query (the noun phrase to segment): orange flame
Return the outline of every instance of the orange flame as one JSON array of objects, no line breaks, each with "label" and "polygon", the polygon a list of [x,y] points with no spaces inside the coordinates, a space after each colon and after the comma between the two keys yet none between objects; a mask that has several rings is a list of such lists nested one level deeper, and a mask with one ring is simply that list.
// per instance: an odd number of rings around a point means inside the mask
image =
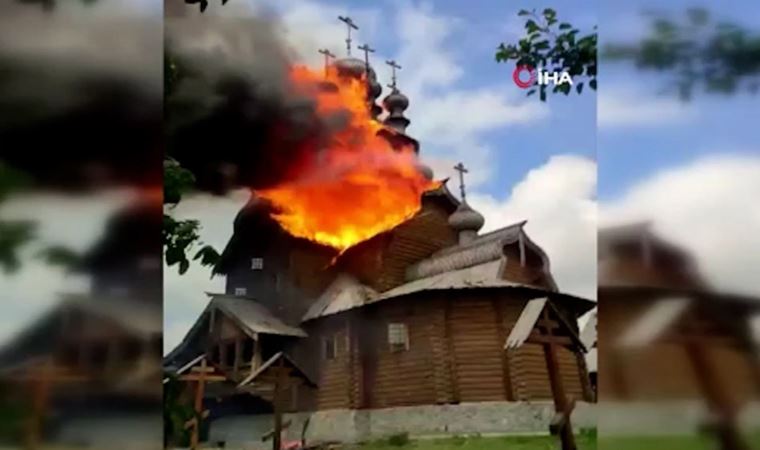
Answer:
[{"label": "orange flame", "polygon": [[[295,88],[315,99],[317,114],[322,118],[348,112],[347,124],[331,136],[330,140],[317,156],[296,168],[296,174],[291,180],[270,188],[257,190],[257,194],[273,203],[278,212],[272,216],[290,234],[333,247],[341,251],[394,227],[411,217],[420,209],[422,194],[440,184],[429,180],[419,171],[417,157],[411,144],[395,150],[387,139],[376,134],[385,127],[372,118],[368,105],[366,84],[363,79],[339,75],[333,66],[324,75],[301,66],[292,68],[290,75]],[[328,82],[336,88],[326,89]]]}]

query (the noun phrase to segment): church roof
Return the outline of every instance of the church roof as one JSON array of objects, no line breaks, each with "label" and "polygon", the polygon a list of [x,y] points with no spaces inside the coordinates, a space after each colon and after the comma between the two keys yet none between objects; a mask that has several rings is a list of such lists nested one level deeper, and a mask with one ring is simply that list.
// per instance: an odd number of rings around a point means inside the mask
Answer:
[{"label": "church roof", "polygon": [[[334,314],[381,301],[425,291],[464,289],[503,288],[521,288],[547,292],[543,288],[508,280],[502,277],[505,261],[503,247],[518,240],[521,234],[529,245],[535,245],[527,239],[522,230],[523,221],[480,236],[471,242],[446,248],[415,264],[408,269],[406,275],[407,282],[383,292],[377,292],[366,286],[350,275],[342,274],[326,289],[301,320],[306,321]],[[593,302],[566,294],[554,293],[552,295],[572,303],[583,313],[595,306]]]},{"label": "church roof", "polygon": [[207,321],[212,311],[219,311],[231,319],[245,332],[252,336],[259,334],[266,334],[297,337],[307,337],[307,333],[300,328],[288,325],[278,318],[263,305],[250,298],[221,294],[207,293],[211,300],[179,344],[164,358],[170,365],[179,366],[185,365],[198,354],[199,335],[207,326]]},{"label": "church roof", "polygon": [[288,325],[280,320],[263,305],[250,298],[241,297],[222,294],[208,294],[212,298],[206,310],[207,312],[213,309],[221,310],[241,325],[243,329],[253,334],[257,333],[301,337],[306,337],[307,335],[304,331],[299,328]]},{"label": "church roof", "polygon": [[305,321],[351,309],[364,305],[369,299],[377,297],[378,293],[369,287],[362,284],[354,277],[348,274],[342,273],[331,284],[317,299],[304,316],[302,320]]},{"label": "church roof", "polygon": [[406,274],[407,281],[458,269],[469,267],[486,262],[500,259],[503,253],[503,245],[514,242],[518,239],[525,221],[523,221],[480,236],[471,242],[442,249],[431,256],[409,267]]}]

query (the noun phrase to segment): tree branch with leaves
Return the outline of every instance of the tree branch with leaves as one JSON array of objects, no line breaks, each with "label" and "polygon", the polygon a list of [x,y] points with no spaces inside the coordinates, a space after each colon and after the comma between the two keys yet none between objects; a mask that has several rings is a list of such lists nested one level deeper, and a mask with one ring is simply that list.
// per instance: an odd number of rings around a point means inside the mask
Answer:
[{"label": "tree branch with leaves", "polygon": [[[554,86],[551,92],[569,95],[574,85],[576,93],[581,94],[586,85],[594,91],[597,87],[597,34],[595,26],[592,33],[581,35],[581,31],[569,23],[560,21],[555,10],[547,7],[540,13],[535,10],[521,10],[517,15],[525,19],[524,29],[526,34],[515,44],[500,43],[494,56],[497,62],[505,62],[514,61],[516,66],[525,65],[549,71],[566,72],[574,79],[574,84],[565,83]],[[538,92],[541,101],[546,101],[548,86],[538,85],[527,92],[528,97]]]}]

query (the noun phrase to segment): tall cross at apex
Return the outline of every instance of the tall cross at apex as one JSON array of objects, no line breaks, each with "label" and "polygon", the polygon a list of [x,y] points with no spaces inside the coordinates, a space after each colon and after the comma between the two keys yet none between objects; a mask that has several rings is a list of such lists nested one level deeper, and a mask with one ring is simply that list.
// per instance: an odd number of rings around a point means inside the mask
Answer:
[{"label": "tall cross at apex", "polygon": [[388,65],[392,68],[392,83],[387,86],[395,90],[397,81],[396,71],[397,69],[401,69],[401,66],[394,60],[387,60],[386,63]]},{"label": "tall cross at apex", "polygon": [[468,171],[461,161],[453,168],[459,173],[460,185],[460,190],[462,202],[465,202],[466,195],[465,191],[464,174],[469,172]]},{"label": "tall cross at apex", "polygon": [[353,21],[349,16],[338,16],[338,19],[346,24],[347,28],[347,39],[345,40],[347,48],[347,56],[351,56],[351,41],[352,43],[351,34],[351,29],[358,30],[359,28]]}]

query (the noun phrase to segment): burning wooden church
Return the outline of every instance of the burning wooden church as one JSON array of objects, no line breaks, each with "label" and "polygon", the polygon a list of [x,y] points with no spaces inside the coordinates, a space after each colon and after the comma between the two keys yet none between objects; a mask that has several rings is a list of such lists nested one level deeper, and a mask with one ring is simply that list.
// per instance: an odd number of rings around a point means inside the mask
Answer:
[{"label": "burning wooden church", "polygon": [[[295,377],[281,406],[290,412],[341,411],[377,411],[397,407],[511,402],[521,404],[571,398],[584,402],[592,396],[576,319],[594,306],[594,302],[560,292],[553,278],[547,254],[526,233],[524,220],[480,235],[485,219],[467,203],[463,175],[465,168],[459,164],[461,197],[454,197],[444,182],[434,182],[432,171],[418,162],[419,143],[405,133],[410,121],[403,114],[409,102],[393,80],[391,93],[384,99],[385,119],[380,122],[375,101],[381,91],[369,62],[349,57],[335,61],[326,71],[336,70],[338,76],[367,81],[371,133],[382,139],[392,154],[402,154],[406,176],[425,189],[413,191],[412,208],[397,221],[365,237],[341,214],[385,214],[385,204],[366,204],[359,190],[322,189],[334,198],[308,214],[287,216],[280,209],[299,208],[314,191],[285,192],[285,187],[255,193],[234,220],[234,233],[222,254],[215,272],[226,276],[226,291],[209,294],[209,304],[181,342],[165,359],[166,369],[180,378],[205,363],[227,380],[208,384],[203,405],[212,423],[224,415],[272,412],[274,395],[271,369],[282,362]],[[347,235],[334,239],[326,233],[301,233],[309,220],[344,229]],[[340,202],[356,203],[348,213]],[[342,429],[334,434],[351,435],[354,430]],[[556,407],[567,412],[565,403]]]}]

